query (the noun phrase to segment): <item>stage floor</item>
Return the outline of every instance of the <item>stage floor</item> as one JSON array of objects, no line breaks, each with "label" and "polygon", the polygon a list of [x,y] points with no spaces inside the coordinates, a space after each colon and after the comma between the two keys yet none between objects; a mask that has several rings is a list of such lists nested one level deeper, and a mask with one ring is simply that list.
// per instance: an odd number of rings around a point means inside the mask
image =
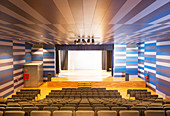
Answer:
[{"label": "stage floor", "polygon": [[108,72],[104,70],[62,70],[59,74],[57,78],[52,78],[52,81],[103,81],[107,78],[111,77],[111,72]]},{"label": "stage floor", "polygon": [[113,77],[111,76],[111,72],[104,71],[88,70],[67,70],[69,71],[64,70],[66,71],[61,71],[61,72],[57,77],[53,78],[52,78],[51,82],[48,82],[47,85],[49,87],[80,87],[80,85],[88,86],[94,88],[99,88],[114,87],[118,88],[122,87],[127,88],[134,87],[141,88],[146,87],[146,82],[140,78],[136,77],[133,77],[129,78],[129,81],[125,81],[125,77]]},{"label": "stage floor", "polygon": [[[82,82],[86,81],[90,82],[99,81],[125,81],[125,78],[123,77],[112,77],[111,74],[110,70],[109,72],[108,72],[104,70],[62,70],[58,76],[54,78],[52,78],[52,81],[79,81],[77,82],[84,81]],[[145,81],[137,77],[131,77],[130,76],[129,81]]]}]

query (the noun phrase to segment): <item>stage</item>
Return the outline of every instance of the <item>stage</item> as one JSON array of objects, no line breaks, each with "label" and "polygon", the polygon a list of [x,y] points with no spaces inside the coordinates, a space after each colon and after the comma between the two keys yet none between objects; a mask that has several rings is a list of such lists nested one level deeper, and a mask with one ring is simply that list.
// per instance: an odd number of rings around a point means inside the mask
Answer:
[{"label": "stage", "polygon": [[101,88],[121,88],[145,88],[146,86],[146,82],[143,80],[137,77],[131,77],[130,76],[129,81],[125,81],[125,77],[113,77],[111,76],[111,72],[109,72],[102,70],[103,71],[95,70],[67,70],[69,71],[64,70],[56,77],[54,79],[53,77],[51,82],[47,82],[47,87],[83,87]]}]

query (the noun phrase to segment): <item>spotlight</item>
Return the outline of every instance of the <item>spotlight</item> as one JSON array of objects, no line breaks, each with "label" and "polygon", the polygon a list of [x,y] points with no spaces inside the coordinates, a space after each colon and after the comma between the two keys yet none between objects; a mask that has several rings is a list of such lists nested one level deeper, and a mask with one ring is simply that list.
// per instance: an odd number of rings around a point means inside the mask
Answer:
[{"label": "spotlight", "polygon": [[82,42],[85,43],[86,43],[85,39],[82,39]]},{"label": "spotlight", "polygon": [[90,43],[90,36],[88,36],[87,43]]},{"label": "spotlight", "polygon": [[80,43],[81,41],[82,40],[78,39],[77,43]]},{"label": "spotlight", "polygon": [[77,44],[77,42],[78,41],[74,40],[74,44]]},{"label": "spotlight", "polygon": [[82,43],[85,44],[86,43],[84,34],[82,37]]},{"label": "spotlight", "polygon": [[94,40],[94,36],[92,36],[92,43],[96,42]]}]

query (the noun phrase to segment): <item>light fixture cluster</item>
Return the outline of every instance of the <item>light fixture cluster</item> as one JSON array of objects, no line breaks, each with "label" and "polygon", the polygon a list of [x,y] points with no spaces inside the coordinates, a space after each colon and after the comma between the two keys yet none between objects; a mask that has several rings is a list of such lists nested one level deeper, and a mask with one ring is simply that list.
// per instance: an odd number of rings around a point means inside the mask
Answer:
[{"label": "light fixture cluster", "polygon": [[86,37],[83,35],[82,37],[78,36],[78,39],[74,40],[74,44],[77,44],[75,45],[80,44],[94,44],[95,43],[94,38],[94,36],[89,37],[91,36]]}]

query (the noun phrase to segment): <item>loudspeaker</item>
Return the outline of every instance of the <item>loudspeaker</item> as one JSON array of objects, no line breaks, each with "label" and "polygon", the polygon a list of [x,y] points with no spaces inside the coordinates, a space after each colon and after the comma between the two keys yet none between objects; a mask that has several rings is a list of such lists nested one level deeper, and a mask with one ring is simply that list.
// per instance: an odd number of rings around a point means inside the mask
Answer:
[{"label": "loudspeaker", "polygon": [[125,76],[125,81],[129,81],[129,73],[126,73]]}]

